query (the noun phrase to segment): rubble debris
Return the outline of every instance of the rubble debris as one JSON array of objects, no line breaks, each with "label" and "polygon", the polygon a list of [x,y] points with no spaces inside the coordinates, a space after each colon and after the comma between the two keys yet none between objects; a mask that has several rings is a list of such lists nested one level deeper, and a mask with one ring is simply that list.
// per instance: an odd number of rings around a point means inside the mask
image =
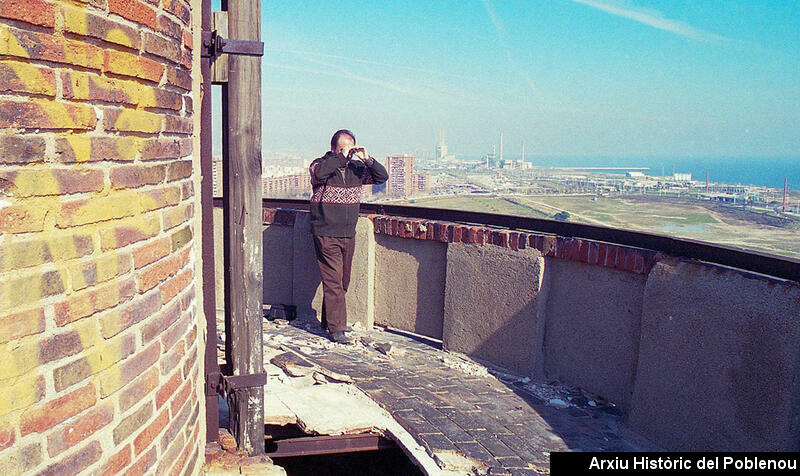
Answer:
[{"label": "rubble debris", "polygon": [[316,371],[324,375],[330,379],[338,382],[349,383],[353,383],[353,379],[349,376],[328,370],[314,362],[312,358],[300,351],[296,350],[282,344],[280,348],[286,352],[291,353],[300,358],[308,364],[311,365],[312,371]]},{"label": "rubble debris", "polygon": [[315,366],[296,354],[291,352],[284,352],[284,353],[277,355],[270,360],[271,363],[279,367],[290,376],[295,377],[303,377],[312,374],[315,370]]}]

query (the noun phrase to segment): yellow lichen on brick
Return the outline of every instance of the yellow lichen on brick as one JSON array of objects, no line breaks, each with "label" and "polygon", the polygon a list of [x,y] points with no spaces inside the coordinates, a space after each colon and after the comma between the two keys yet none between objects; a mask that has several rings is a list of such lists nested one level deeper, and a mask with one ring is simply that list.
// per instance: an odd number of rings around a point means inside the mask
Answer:
[{"label": "yellow lichen on brick", "polygon": [[106,110],[105,124],[106,130],[129,131],[147,133],[157,133],[161,131],[162,123],[162,115],[136,110],[125,109],[121,110]]},{"label": "yellow lichen on brick", "polygon": [[[55,96],[55,82],[51,71],[25,63],[16,61],[5,61],[0,67],[11,70],[18,81],[24,84],[24,90],[29,93],[46,95],[51,96]],[[0,77],[4,77],[1,73]]]},{"label": "yellow lichen on brick", "polygon": [[64,26],[65,30],[82,35],[86,35],[88,30],[87,25],[87,13],[82,9],[68,5],[63,5],[63,10]]},{"label": "yellow lichen on brick", "polygon": [[6,415],[17,410],[29,407],[38,401],[44,392],[44,384],[43,380],[39,375],[33,374],[29,374],[16,379],[11,382],[7,382],[0,386],[0,416]]},{"label": "yellow lichen on brick", "polygon": [[3,25],[0,25],[0,55],[14,56],[24,58],[30,58],[29,53],[22,46],[17,39],[9,29]]},{"label": "yellow lichen on brick", "polygon": [[109,195],[105,197],[74,201],[63,204],[56,220],[56,226],[63,228],[73,226],[99,222],[132,216],[139,212],[139,206],[135,192],[122,192]]},{"label": "yellow lichen on brick", "polygon": [[39,361],[39,348],[38,343],[29,340],[23,344],[8,344],[0,345],[0,353],[3,357],[0,360],[0,383],[4,380],[16,377],[23,375],[38,365]]},{"label": "yellow lichen on brick", "polygon": [[62,276],[62,270],[52,270],[44,273],[40,272],[26,275],[18,278],[9,279],[7,278],[0,280],[0,312],[18,309],[37,302],[45,297],[62,293],[64,289],[65,276]]},{"label": "yellow lichen on brick", "polygon": [[117,221],[100,230],[101,246],[102,250],[109,250],[118,248],[154,236],[160,232],[160,227],[159,218],[152,216],[137,216],[129,219]]},{"label": "yellow lichen on brick", "polygon": [[91,138],[84,135],[72,134],[65,137],[71,148],[76,162],[80,163],[89,161],[91,157],[92,146],[91,143]]}]

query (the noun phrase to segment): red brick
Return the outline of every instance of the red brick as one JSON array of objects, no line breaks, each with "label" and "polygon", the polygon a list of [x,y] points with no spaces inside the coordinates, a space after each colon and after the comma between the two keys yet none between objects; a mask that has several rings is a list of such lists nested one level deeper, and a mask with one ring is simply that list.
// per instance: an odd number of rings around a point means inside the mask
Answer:
[{"label": "red brick", "polygon": [[626,256],[626,250],[618,246],[615,246],[616,256],[615,254],[615,259],[613,263],[613,267],[617,269],[623,269],[624,267]]},{"label": "red brick", "polygon": [[186,25],[189,25],[191,20],[191,14],[189,8],[187,4],[181,0],[163,0],[162,4],[164,9],[170,13],[174,15]]},{"label": "red brick", "polygon": [[164,139],[158,138],[156,139],[149,139],[142,142],[140,148],[140,157],[142,160],[165,159],[170,159],[180,157],[180,145],[176,139]]},{"label": "red brick", "polygon": [[[192,154],[193,150],[193,138],[182,138],[178,140],[180,147],[180,157],[187,157]],[[191,100],[188,96],[184,96],[184,102],[189,105],[187,109],[191,109]],[[189,114],[191,114],[191,110],[185,111]]]},{"label": "red brick", "polygon": [[599,266],[604,266],[606,261],[606,256],[608,245],[604,243],[600,243],[598,247],[596,264],[601,265]]},{"label": "red brick", "polygon": [[75,35],[84,35],[93,38],[138,50],[141,44],[140,35],[138,31],[113,19],[91,13],[84,8],[79,8],[68,5],[63,5],[64,25],[64,30]]},{"label": "red brick", "polygon": [[39,341],[39,350],[38,363],[41,365],[55,360],[59,360],[74,355],[83,350],[83,344],[80,336],[77,331],[72,330],[67,332],[54,335]]},{"label": "red brick", "polygon": [[596,242],[590,242],[589,247],[587,259],[587,263],[592,265],[597,264],[599,255],[599,249],[600,245]]},{"label": "red brick", "polygon": [[121,412],[125,412],[141,401],[149,394],[158,387],[159,377],[159,369],[154,367],[148,370],[120,393],[119,402]]},{"label": "red brick", "polygon": [[[154,82],[159,82],[165,70],[165,66],[149,58],[142,57],[127,52],[105,49],[103,59],[103,67],[105,71],[115,74],[143,79]],[[191,78],[189,84],[191,90]]]},{"label": "red brick", "polygon": [[120,365],[109,369],[99,376],[101,397],[104,398],[128,384],[157,362],[158,357],[160,354],[160,342],[155,342],[151,346],[126,360]]},{"label": "red brick", "polygon": [[134,412],[123,419],[113,430],[113,438],[114,444],[118,445],[127,438],[147,423],[147,421],[151,418],[153,411],[152,403],[147,402]]},{"label": "red brick", "polygon": [[[160,362],[161,374],[166,375],[174,369],[175,369],[185,355],[186,344],[181,340],[174,348],[169,350],[166,355],[161,357]],[[158,395],[156,402],[158,409],[163,403],[159,403]]]},{"label": "red brick", "polygon": [[94,441],[76,453],[56,463],[52,464],[39,474],[43,476],[61,476],[67,474],[78,474],[101,458],[102,454],[102,449],[98,441]]},{"label": "red brick", "polygon": [[104,188],[104,172],[99,170],[25,169],[21,170],[4,172],[0,171],[0,183],[11,184],[13,196],[20,197],[59,195],[87,192],[98,192]]},{"label": "red brick", "polygon": [[[2,154],[0,154],[0,164],[22,164],[39,163],[44,161],[45,147],[45,143],[43,138],[35,136],[26,136],[6,136],[0,137],[0,150],[2,150]],[[3,76],[0,72],[0,82]],[[0,70],[2,69],[2,65],[0,65]]]},{"label": "red brick", "polygon": [[156,14],[154,9],[139,0],[108,0],[109,12],[117,14],[131,21],[139,23],[144,26],[151,27],[155,26],[156,22]]},{"label": "red brick", "polygon": [[167,175],[167,181],[170,182],[187,178],[192,176],[193,165],[191,160],[186,160],[182,161],[177,161],[170,163]]},{"label": "red brick", "polygon": [[192,79],[190,73],[180,68],[172,67],[167,67],[167,83],[171,85],[182,89],[189,92],[192,88]]},{"label": "red brick", "polygon": [[42,0],[0,0],[0,18],[6,18],[21,21],[35,25],[50,28],[54,28],[55,16],[54,7],[50,2]]},{"label": "red brick", "polygon": [[181,309],[185,311],[189,308],[194,299],[195,295],[195,289],[192,285],[188,290],[181,298]]},{"label": "red brick", "polygon": [[163,14],[158,16],[158,31],[165,35],[175,39],[179,39],[183,44],[183,37],[185,32],[190,30],[184,30],[181,25],[171,19],[167,16]]},{"label": "red brick", "polygon": [[115,306],[132,298],[136,293],[135,283],[132,278],[122,281],[113,281],[106,285],[85,291],[73,296],[66,300],[56,304],[55,308],[56,314],[56,325],[62,326],[93,314]]},{"label": "red brick", "polygon": [[135,269],[139,269],[160,259],[168,255],[171,250],[171,242],[169,237],[164,237],[136,248],[133,252],[133,261]]},{"label": "red brick", "polygon": [[605,262],[605,266],[610,268],[614,268],[616,264],[616,258],[618,247],[614,245],[607,245],[606,257]]},{"label": "red brick", "polygon": [[176,205],[181,201],[181,190],[176,186],[165,187],[154,190],[148,190],[139,194],[142,211],[150,211]]},{"label": "red brick", "polygon": [[189,399],[190,395],[193,390],[193,381],[188,378],[178,392],[173,398],[170,404],[171,410],[173,415],[176,415],[181,408],[184,407],[183,411],[187,411],[184,405]]},{"label": "red brick", "polygon": [[[556,256],[558,240],[555,236],[546,235],[542,237],[541,251],[543,255],[550,257]],[[538,239],[537,244],[538,246]]]},{"label": "red brick", "polygon": [[179,319],[181,311],[179,303],[177,301],[169,308],[162,311],[159,315],[154,317],[146,324],[144,326],[141,331],[143,345],[148,343],[160,335],[175,322]]},{"label": "red brick", "polygon": [[167,280],[160,288],[162,299],[162,303],[165,304],[186,288],[192,281],[193,271],[189,269]]},{"label": "red brick", "polygon": [[193,40],[192,35],[190,30],[184,30],[183,33],[183,42],[184,46],[190,50],[192,50],[193,46]]},{"label": "red brick", "polygon": [[185,200],[194,196],[194,186],[192,182],[191,181],[189,182],[185,182],[181,185],[182,199]]},{"label": "red brick", "polygon": [[154,287],[168,278],[174,275],[188,263],[190,249],[187,249],[179,254],[158,262],[149,267],[138,275],[137,279],[139,292],[144,292]]},{"label": "red brick", "polygon": [[79,359],[57,368],[53,372],[54,386],[57,392],[64,390],[96,374],[133,354],[135,347],[135,340],[132,335],[123,336],[105,344],[101,344]]},{"label": "red brick", "polygon": [[116,310],[99,317],[100,326],[102,335],[106,338],[111,337],[139,322],[149,317],[161,308],[161,298],[160,293],[155,292],[128,304],[119,310]]},{"label": "red brick", "polygon": [[[134,141],[131,137],[73,137],[71,142],[68,138],[56,138],[56,161],[64,163],[80,163],[106,160],[123,161],[131,161],[135,159]],[[85,146],[88,141],[88,147]]]},{"label": "red brick", "polygon": [[131,445],[126,445],[123,449],[109,459],[99,470],[100,476],[110,476],[118,474],[122,474],[124,468],[130,464],[131,460]]},{"label": "red brick", "polygon": [[515,251],[519,249],[519,233],[517,232],[509,232],[509,247],[513,250]]},{"label": "red brick", "polygon": [[[25,63],[7,61],[7,62],[0,64],[0,92],[18,92],[32,94],[36,94],[54,97],[56,85],[54,72],[50,69],[41,68]],[[0,163],[6,160],[2,157],[0,157]],[[7,138],[1,144],[6,145],[5,142],[8,142]]]},{"label": "red brick", "polygon": [[12,314],[4,313],[0,315],[0,344],[23,337],[40,333],[45,330],[45,317],[43,308],[38,308]]},{"label": "red brick", "polygon": [[94,129],[96,122],[96,115],[93,109],[87,105],[59,103],[32,99],[24,102],[0,100],[0,128],[55,129]]},{"label": "red brick", "polygon": [[20,435],[24,436],[31,433],[41,433],[93,406],[97,400],[94,384],[90,384],[38,407],[28,409],[21,415],[20,424]]},{"label": "red brick", "polygon": [[66,425],[61,425],[47,437],[47,443],[48,453],[50,457],[54,457],[72,447],[82,442],[95,433],[109,424],[113,420],[114,412],[113,405],[109,404],[95,407]]},{"label": "red brick", "polygon": [[193,119],[190,117],[184,117],[171,115],[167,115],[164,125],[164,132],[176,134],[191,134],[194,129]]},{"label": "red brick", "polygon": [[644,272],[645,259],[642,252],[637,252],[635,256],[635,261],[634,265],[633,272],[640,274]]},{"label": "red brick", "polygon": [[10,425],[5,425],[0,427],[0,451],[13,446],[16,439],[16,434],[14,426]]},{"label": "red brick", "polygon": [[136,457],[143,453],[164,429],[170,421],[168,410],[166,409],[160,413],[157,418],[150,423],[147,427],[138,434],[134,440],[134,453]]},{"label": "red brick", "polygon": [[103,65],[103,50],[96,46],[84,42],[72,40],[56,36],[49,33],[23,30],[6,26],[5,31],[12,36],[21,49],[11,48],[0,43],[0,54],[14,56],[30,60],[44,60],[75,65],[97,70],[101,69]]},{"label": "red brick", "polygon": [[162,218],[164,231],[169,230],[187,222],[194,216],[194,207],[192,203],[189,203],[182,206],[170,208],[163,213]]},{"label": "red brick", "polygon": [[173,345],[177,342],[186,334],[191,322],[193,314],[192,312],[185,312],[182,318],[166,330],[162,337],[162,348],[165,352],[171,349]]},{"label": "red brick", "polygon": [[165,39],[149,32],[144,32],[144,51],[153,55],[158,56],[174,63],[179,63],[181,57],[180,52],[180,44],[170,40]]},{"label": "red brick", "polygon": [[191,50],[182,50],[180,57],[180,65],[188,71],[191,71],[193,66],[192,62],[193,56]]},{"label": "red brick", "polygon": [[180,371],[178,371],[156,392],[156,408],[159,409],[164,405],[175,392],[183,381]]},{"label": "red brick", "polygon": [[141,457],[126,471],[126,475],[143,475],[158,462],[157,448],[154,446],[146,454]]},{"label": "red brick", "polygon": [[150,166],[140,166],[122,166],[110,169],[110,178],[112,187],[116,189],[133,188],[140,187],[146,185],[154,185],[163,182],[166,175],[166,167],[162,165]]},{"label": "red brick", "polygon": [[117,226],[101,231],[101,246],[104,251],[116,249],[156,236],[160,233],[160,225],[157,217],[146,217],[128,224],[124,223]]}]

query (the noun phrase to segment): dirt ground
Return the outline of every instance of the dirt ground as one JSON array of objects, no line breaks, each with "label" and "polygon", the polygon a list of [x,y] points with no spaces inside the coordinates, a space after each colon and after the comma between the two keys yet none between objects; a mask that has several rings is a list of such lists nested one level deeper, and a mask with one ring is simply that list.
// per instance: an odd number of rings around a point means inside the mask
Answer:
[{"label": "dirt ground", "polygon": [[601,225],[693,239],[798,258],[800,258],[800,222],[784,220],[759,212],[715,203],[637,196],[618,197],[568,196],[519,196],[495,197],[463,196],[439,197],[408,201],[411,205],[517,215],[541,218],[551,218],[557,213],[565,211],[570,214],[570,221]]}]

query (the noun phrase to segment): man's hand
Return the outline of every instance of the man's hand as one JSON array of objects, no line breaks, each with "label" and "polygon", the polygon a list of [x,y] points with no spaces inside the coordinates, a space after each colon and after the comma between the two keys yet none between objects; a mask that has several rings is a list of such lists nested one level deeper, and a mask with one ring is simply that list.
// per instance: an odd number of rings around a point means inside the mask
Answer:
[{"label": "man's hand", "polygon": [[361,159],[362,161],[366,161],[369,156],[365,148],[358,146],[354,146],[352,150],[354,151],[354,155],[355,155]]}]

